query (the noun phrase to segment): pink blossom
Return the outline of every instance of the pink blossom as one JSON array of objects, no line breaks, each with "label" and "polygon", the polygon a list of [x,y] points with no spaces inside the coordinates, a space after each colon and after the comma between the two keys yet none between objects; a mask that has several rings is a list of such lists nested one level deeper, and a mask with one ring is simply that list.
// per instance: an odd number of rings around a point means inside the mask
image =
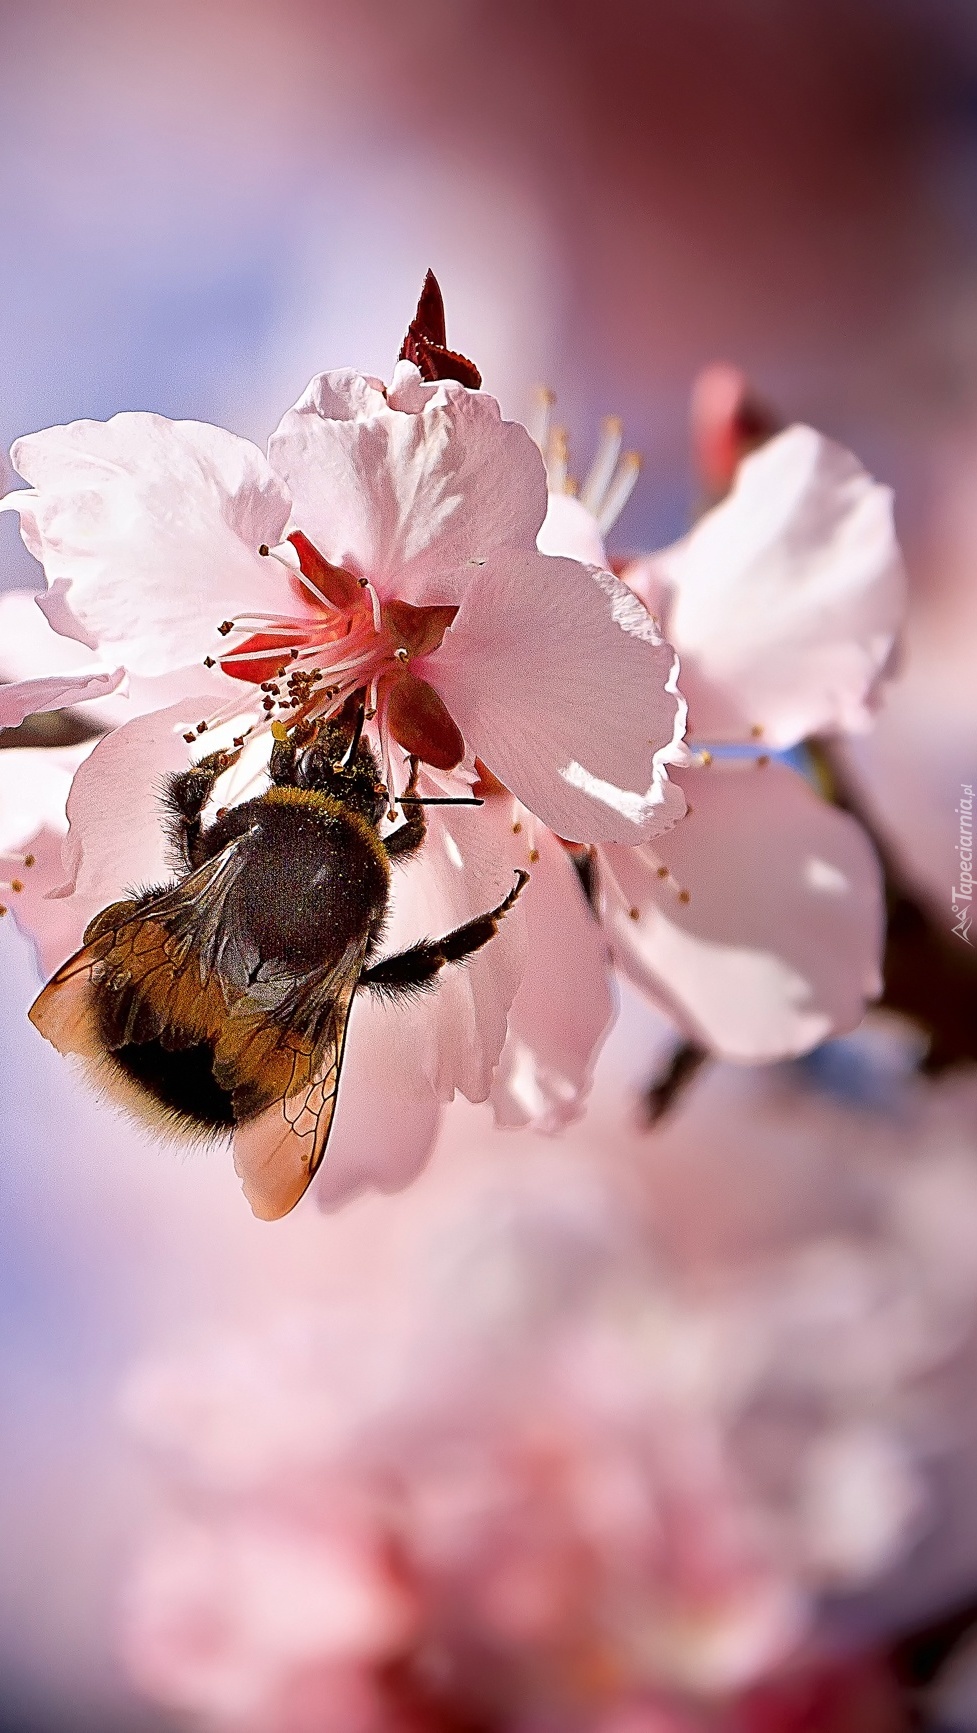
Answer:
[{"label": "pink blossom", "polygon": [[[768,748],[790,748],[811,734],[866,727],[891,660],[904,602],[904,575],[891,521],[891,500],[850,454],[807,427],[793,427],[744,458],[731,493],[671,549],[627,565],[624,576],[659,621],[681,657],[679,686],[689,705],[690,751],[669,773],[685,794],[688,816],[675,830],[635,849],[601,846],[597,851],[600,910],[617,965],[694,1041],[731,1060],[758,1061],[806,1051],[831,1034],[852,1028],[879,990],[883,918],[880,869],[869,840],[855,820],[824,802],[794,768],[770,763]],[[590,548],[608,505],[591,490],[591,507],[555,496],[542,538],[569,553]],[[738,458],[751,442],[730,429],[730,417],[744,399],[739,375],[712,381],[723,403],[697,402],[699,412]],[[745,757],[737,762],[709,750],[734,745]]]},{"label": "pink blossom", "polygon": [[[56,626],[124,658],[142,711],[94,749],[71,791],[64,882],[51,890],[75,916],[78,944],[87,919],[129,886],[167,878],[156,795],[162,776],[187,764],[187,743],[205,733],[214,747],[247,738],[243,763],[220,787],[226,805],[257,788],[267,761],[269,723],[332,715],[360,692],[393,803],[404,786],[409,753],[423,761],[422,793],[468,793],[477,774],[514,792],[528,816],[571,838],[633,839],[667,828],[682,812],[682,798],[666,773],[683,726],[672,652],[631,592],[606,570],[536,550],[546,500],[544,471],[526,430],[502,420],[494,400],[451,381],[424,383],[413,365],[400,363],[390,387],[350,372],[319,376],[272,436],[268,456],[220,429],[139,414],[52,430],[18,441],[13,459],[32,486],[6,498],[50,580],[45,608]],[[403,1185],[424,1162],[444,1104],[458,1090],[483,1100],[508,1035],[504,1072],[553,1126],[576,1113],[596,1042],[610,1018],[605,959],[559,847],[527,851],[497,800],[476,812],[437,811],[419,864],[404,875],[387,936],[392,945],[447,931],[502,901],[528,851],[577,898],[575,921],[596,985],[587,1011],[560,1010],[535,1032],[538,1008],[528,983],[510,1033],[505,1022],[524,968],[523,910],[516,910],[484,953],[409,1010],[357,1002],[351,1016],[344,1087],[320,1195],[337,1203],[367,1184]],[[235,1160],[256,1210],[277,1215],[280,1177],[308,1152],[282,1116],[237,1130]],[[44,1018],[44,1032],[63,1050],[97,1061],[86,1034],[84,973]],[[532,892],[536,928],[545,931],[545,886]],[[531,1110],[505,1102],[503,1115],[518,1122]]]}]

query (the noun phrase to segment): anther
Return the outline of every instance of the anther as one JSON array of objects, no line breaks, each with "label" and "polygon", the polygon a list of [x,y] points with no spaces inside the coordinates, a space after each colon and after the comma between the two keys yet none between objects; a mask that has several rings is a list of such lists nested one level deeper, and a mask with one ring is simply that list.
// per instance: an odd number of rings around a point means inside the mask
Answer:
[{"label": "anther", "polygon": [[638,907],[632,906],[629,910],[629,918],[633,921],[637,922],[640,918],[640,911]]},{"label": "anther", "polygon": [[713,754],[707,750],[703,750],[699,755],[700,763],[705,767],[709,767],[713,761]]},{"label": "anther", "polygon": [[691,893],[686,889],[681,889],[678,894],[678,900],[684,904],[688,904],[691,899]]},{"label": "anther", "polygon": [[225,619],[217,628],[220,635],[227,636],[234,628],[234,622]]},{"label": "anther", "polygon": [[17,878],[10,881],[10,890],[18,894],[23,891],[23,882]]},{"label": "anther", "polygon": [[657,869],[657,876],[661,879],[667,878],[669,875],[669,869],[664,865],[660,865]]},{"label": "anther", "polygon": [[762,754],[756,758],[757,767],[763,768],[769,765],[770,761],[770,757],[766,754]]},{"label": "anther", "polygon": [[539,859],[539,851],[535,848],[530,848],[528,857],[531,864],[535,864]]},{"label": "anther", "polygon": [[762,737],[764,730],[762,724],[757,723],[751,726],[750,732],[751,738],[758,740]]},{"label": "anther", "polygon": [[203,720],[196,725],[196,732],[198,736],[207,730],[208,725],[206,720]]},{"label": "anther", "polygon": [[522,829],[521,821],[518,820],[513,823],[512,828],[513,834],[519,834]]},{"label": "anther", "polygon": [[192,731],[190,732],[184,733],[183,737],[186,743],[193,743],[196,738],[196,733]]},{"label": "anther", "polygon": [[212,668],[216,665],[214,657],[206,656],[203,665],[208,668]]},{"label": "anther", "polygon": [[34,866],[36,861],[36,856],[32,853],[30,853],[24,857],[24,863],[25,868],[30,868]]},{"label": "anther", "polygon": [[409,653],[406,647],[401,646],[394,652],[396,659],[402,662],[407,662],[409,655]]}]

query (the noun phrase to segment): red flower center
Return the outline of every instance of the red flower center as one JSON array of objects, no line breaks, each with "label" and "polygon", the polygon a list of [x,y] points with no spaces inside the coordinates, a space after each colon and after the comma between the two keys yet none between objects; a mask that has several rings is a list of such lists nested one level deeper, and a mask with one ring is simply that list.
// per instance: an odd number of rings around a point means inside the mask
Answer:
[{"label": "red flower center", "polygon": [[464,739],[427,674],[427,661],[438,649],[458,610],[452,605],[419,606],[395,599],[382,605],[371,582],[327,561],[301,531],[287,537],[299,560],[299,573],[292,572],[288,581],[305,606],[304,614],[265,616],[264,627],[250,634],[219,660],[222,670],[233,678],[260,685],[266,692],[265,708],[302,709],[307,716],[333,714],[355,694],[362,692],[368,715],[376,715],[381,734],[388,733],[408,753],[441,770],[452,770],[464,757]]}]

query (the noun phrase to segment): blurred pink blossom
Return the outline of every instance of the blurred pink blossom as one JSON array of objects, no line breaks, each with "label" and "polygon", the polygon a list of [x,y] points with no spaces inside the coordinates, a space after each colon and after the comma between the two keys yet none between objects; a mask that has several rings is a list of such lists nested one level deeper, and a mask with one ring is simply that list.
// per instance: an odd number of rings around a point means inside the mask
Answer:
[{"label": "blurred pink blossom", "polygon": [[[635,1138],[596,1108],[557,1155],[529,1137],[510,1144],[504,1176],[469,1112],[454,1111],[438,1161],[397,1215],[410,1252],[387,1288],[350,1288],[243,1335],[138,1371],[125,1399],[131,1423],[157,1454],[170,1510],[129,1585],[126,1646],[137,1677],[159,1697],[219,1726],[282,1729],[295,1691],[326,1716],[335,1686],[367,1703],[396,1687],[427,1707],[418,1726],[516,1729],[650,1727],[729,1733],[849,1732],[845,1704],[863,1700],[866,1729],[900,1727],[884,1673],[843,1666],[832,1684],[818,1601],[893,1582],[941,1497],[940,1458],[974,1448],[977,1416],[965,1393],[977,1351],[974,1222],[977,1218],[977,1119],[972,1088],[911,1085],[907,1123],[823,1106],[783,1081],[758,1086],[760,1150],[721,1072],[685,1131],[675,1131],[642,1174]],[[274,1543],[276,1602],[276,1617],[253,1618],[247,1558]],[[803,1138],[780,1174],[774,1158],[787,1119]],[[349,1213],[340,1236],[374,1235],[373,1217]],[[704,1243],[694,1241],[696,1187],[707,1201]],[[762,1206],[745,1221],[733,1181]]]}]

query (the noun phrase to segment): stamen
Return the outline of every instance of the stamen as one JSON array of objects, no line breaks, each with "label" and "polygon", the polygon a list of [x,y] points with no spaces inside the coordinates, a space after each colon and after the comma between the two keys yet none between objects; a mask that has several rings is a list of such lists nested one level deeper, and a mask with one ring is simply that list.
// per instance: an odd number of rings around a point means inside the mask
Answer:
[{"label": "stamen", "polygon": [[548,387],[540,386],[534,394],[533,407],[529,418],[528,431],[542,454],[545,462],[549,446],[552,412],[556,399],[555,393]]},{"label": "stamen", "polygon": [[370,598],[373,616],[374,631],[379,634],[381,630],[382,616],[380,600],[376,590],[368,578],[363,577],[358,580],[360,587],[366,589]]},{"label": "stamen", "polygon": [[[296,647],[296,655],[303,654],[297,647],[282,644],[261,650],[251,650],[237,651],[221,656],[220,660],[222,665],[255,662],[261,660],[274,660],[281,663],[284,654]],[[307,654],[317,651],[322,646],[311,646]]]},{"label": "stamen", "polygon": [[296,579],[313,599],[320,608],[327,607],[338,613],[342,612],[303,573],[297,559],[297,554],[290,557],[278,548],[272,548],[265,544],[260,544],[258,551],[261,556],[273,558],[287,570],[290,576]]},{"label": "stamen", "polygon": [[545,455],[548,488],[550,492],[560,494],[567,492],[569,452],[569,442],[567,430],[562,427],[552,428]]},{"label": "stamen", "polygon": [[581,490],[580,496],[581,502],[594,518],[598,518],[603,507],[616,470],[622,442],[623,424],[618,416],[608,416],[603,421],[600,441],[592,464]]},{"label": "stamen", "polygon": [[601,508],[596,518],[599,530],[604,534],[615,524],[635,487],[641,467],[641,456],[635,452],[629,452],[621,459],[608,488]]}]

